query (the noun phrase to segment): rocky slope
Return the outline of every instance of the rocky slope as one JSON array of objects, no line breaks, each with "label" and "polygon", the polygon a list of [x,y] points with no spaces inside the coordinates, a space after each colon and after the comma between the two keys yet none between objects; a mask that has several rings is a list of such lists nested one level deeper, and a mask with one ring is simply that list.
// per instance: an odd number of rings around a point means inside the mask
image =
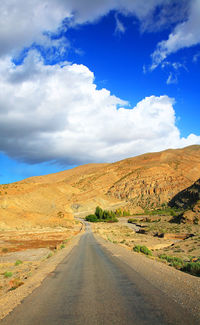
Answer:
[{"label": "rocky slope", "polygon": [[165,203],[166,203],[179,192],[192,184],[200,176],[200,146],[192,146],[183,149],[173,150],[168,150],[159,153],[147,154],[120,162],[116,164],[118,168],[123,166],[123,170],[127,169],[127,174],[125,174],[110,187],[107,194],[125,200],[133,207],[138,205],[144,208],[152,208],[160,206]]},{"label": "rocky slope", "polygon": [[191,186],[182,191],[177,194],[170,200],[169,205],[172,207],[180,208],[186,210],[181,216],[181,221],[186,223],[194,223],[198,224],[200,221],[200,179],[199,179]]},{"label": "rocky slope", "polygon": [[89,164],[54,174],[30,178],[23,181],[5,185],[0,185],[0,223],[1,228],[12,227],[16,227],[52,225],[65,225],[68,221],[73,220],[73,214],[83,215],[93,211],[97,205],[110,209],[126,206],[134,212],[139,212],[146,208],[153,208],[169,202],[177,193],[192,185],[200,176],[200,145],[174,150],[167,150],[162,152],[146,154],[110,164]]}]

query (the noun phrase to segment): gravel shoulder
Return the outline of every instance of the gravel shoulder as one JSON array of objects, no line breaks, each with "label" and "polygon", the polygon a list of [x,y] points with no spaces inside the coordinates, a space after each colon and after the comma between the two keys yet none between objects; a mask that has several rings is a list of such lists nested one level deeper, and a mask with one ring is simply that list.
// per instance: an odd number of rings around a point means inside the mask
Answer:
[{"label": "gravel shoulder", "polygon": [[200,278],[187,274],[172,268],[165,264],[156,261],[146,257],[141,254],[130,251],[118,245],[105,240],[97,234],[93,234],[98,242],[115,256],[127,264],[142,277],[148,281],[154,286],[162,291],[166,294],[172,299],[177,302],[181,305],[188,311],[193,314],[196,318],[200,320]]}]

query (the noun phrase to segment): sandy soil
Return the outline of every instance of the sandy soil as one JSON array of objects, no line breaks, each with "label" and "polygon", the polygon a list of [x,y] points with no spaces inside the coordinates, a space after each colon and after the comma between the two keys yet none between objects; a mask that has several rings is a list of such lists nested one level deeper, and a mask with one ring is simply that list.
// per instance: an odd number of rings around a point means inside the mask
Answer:
[{"label": "sandy soil", "polygon": [[[93,231],[101,236],[105,239],[111,242],[116,243],[131,250],[135,245],[144,245],[148,247],[152,251],[154,256],[158,256],[163,253],[171,256],[182,257],[185,261],[193,259],[198,259],[200,256],[200,225],[175,224],[168,221],[172,218],[170,217],[163,217],[160,222],[141,222],[139,221],[145,217],[135,217],[139,219],[138,220],[137,224],[143,227],[141,228],[146,230],[146,234],[137,233],[138,227],[134,225],[127,223],[128,218],[120,218],[118,223],[100,223],[92,224]],[[176,236],[182,234],[192,234],[193,236],[186,239],[182,240],[175,238]],[[157,233],[163,233],[166,235],[162,238],[158,238],[160,237],[154,235]],[[167,238],[170,233],[172,238]]]},{"label": "sandy soil", "polygon": [[21,286],[25,286],[26,282],[44,265],[49,264],[51,269],[51,262],[56,261],[56,255],[59,254],[62,249],[71,245],[71,240],[83,229],[83,225],[77,221],[74,226],[75,227],[51,229],[52,228],[37,229],[30,231],[19,231],[15,230],[11,231],[4,231],[0,232],[0,298],[3,302],[7,294],[9,295],[13,290]]},{"label": "sandy soil", "polygon": [[[1,270],[11,270],[15,269],[14,275],[17,276],[18,274],[24,285],[19,286],[16,290],[12,290],[11,285],[13,280],[13,276],[8,280],[7,278],[7,286],[2,286],[1,288],[2,294],[0,298],[0,319],[4,318],[8,313],[12,310],[28,295],[37,287],[39,286],[45,277],[55,269],[58,264],[62,261],[65,256],[69,254],[73,247],[77,244],[84,229],[83,227],[79,228],[79,233],[72,237],[65,242],[65,247],[56,250],[49,256],[45,254],[50,251],[46,249],[42,249],[28,250],[23,252],[23,256],[27,259],[31,260],[31,256],[35,255],[36,259],[35,261],[25,261],[21,264],[17,266],[12,263],[5,262],[0,264],[1,266]],[[18,252],[21,254],[22,252]],[[8,259],[12,257],[8,257]]]},{"label": "sandy soil", "polygon": [[161,238],[150,236],[152,235],[137,234],[134,229],[131,229],[129,225],[118,223],[114,224],[104,223],[99,223],[95,224],[92,224],[93,231],[101,236],[105,239],[116,244],[118,244],[126,248],[131,249],[136,245],[144,245],[146,246],[150,249],[159,249],[164,247],[168,247],[174,243],[174,241],[172,240],[164,240]]}]

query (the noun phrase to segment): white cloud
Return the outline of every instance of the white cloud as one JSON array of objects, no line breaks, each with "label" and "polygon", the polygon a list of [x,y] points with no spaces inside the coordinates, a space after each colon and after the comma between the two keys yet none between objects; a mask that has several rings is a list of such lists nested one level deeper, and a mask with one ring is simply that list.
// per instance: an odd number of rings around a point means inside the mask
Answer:
[{"label": "white cloud", "polygon": [[97,161],[113,161],[145,152],[160,150],[170,147],[177,147],[188,144],[200,143],[200,136],[191,135],[187,138],[180,138],[180,133],[175,124],[175,113],[173,107],[174,101],[167,96],[154,96],[148,97],[139,102],[133,109],[123,108],[128,104],[113,95],[106,89],[97,90],[94,80],[94,75],[85,65],[72,64],[48,66],[43,64],[42,60],[36,52],[31,52],[22,66],[16,66],[10,62],[9,58],[5,58],[0,61],[0,150],[11,157],[29,162],[40,162],[54,160],[68,164],[76,164]]},{"label": "white cloud", "polygon": [[188,72],[188,71],[187,67],[183,64],[179,62],[174,62],[166,61],[165,59],[165,61],[161,63],[161,68],[164,69],[170,69],[169,75],[166,82],[168,84],[177,84],[178,82],[178,77],[180,73],[180,69],[183,69]]},{"label": "white cloud", "polygon": [[193,56],[193,62],[197,63],[200,57],[200,53],[199,52],[197,53]]},{"label": "white cloud", "polygon": [[[145,152],[160,150],[170,147],[174,148],[200,142],[200,137],[192,134],[185,138],[180,138],[180,133],[175,124],[175,113],[173,107],[173,100],[166,96],[153,96],[143,99],[132,109],[124,108],[127,103],[116,97],[111,95],[107,89],[98,90],[94,82],[94,75],[86,66],[66,63],[62,65],[46,66],[37,52],[30,52],[21,66],[15,66],[11,61],[13,55],[35,42],[50,48],[53,44],[63,52],[68,45],[65,39],[51,41],[43,32],[56,32],[64,18],[68,19],[66,26],[93,22],[113,10],[120,14],[136,16],[140,21],[142,30],[151,30],[152,18],[156,7],[163,4],[166,9],[172,2],[181,3],[177,0],[150,0],[146,2],[139,0],[67,0],[34,0],[30,1],[18,0],[1,0],[0,7],[0,150],[11,157],[25,161],[29,163],[55,160],[62,163],[76,164],[95,161],[113,161]],[[199,11],[191,11],[188,21],[177,25],[168,40],[160,43],[153,57],[155,64],[159,64],[169,54],[185,46],[194,45],[198,40],[198,35],[193,32],[195,28],[199,26],[198,17]],[[165,24],[167,15],[163,10],[157,22],[157,27]],[[124,27],[118,18],[117,25],[118,30],[124,32]],[[176,23],[183,14],[177,17],[174,13],[171,21]],[[194,0],[190,0],[193,9],[198,2]],[[185,32],[185,40],[181,35]],[[173,36],[177,40],[177,44],[173,40]]]},{"label": "white cloud", "polygon": [[178,80],[177,77],[177,75],[171,72],[170,73],[166,82],[168,84],[177,84]]},{"label": "white cloud", "polygon": [[[141,4],[141,0],[130,1],[132,0],[94,0],[67,0],[69,1],[63,0],[34,0],[30,1],[18,0],[0,0],[0,56],[17,52],[30,45],[34,42],[43,44],[48,46],[49,39],[44,34],[44,32],[56,32],[63,20],[67,18],[67,25],[72,25],[83,24],[87,22],[93,22],[105,15],[111,10],[115,10],[132,13],[142,19],[151,9],[164,0],[150,0],[147,5]],[[118,26],[122,28],[122,24],[119,22]]]},{"label": "white cloud", "polygon": [[[89,22],[91,23],[106,15],[112,10],[125,15],[131,15],[138,18],[141,24],[141,29],[153,31],[161,26],[165,26],[169,23],[177,23],[183,18],[188,3],[196,0],[181,0],[181,4],[179,0],[150,0],[146,1],[136,0],[69,0],[34,0],[30,1],[18,0],[0,0],[0,56],[13,53],[31,45],[34,42],[48,46],[50,40],[45,36],[44,32],[56,32],[64,19],[67,20],[65,26],[72,26]],[[162,58],[166,53],[167,44],[173,41],[168,40],[168,42],[160,43],[158,48],[154,55],[154,62],[159,61],[158,57]],[[117,23],[117,29],[124,33],[124,26],[118,18]],[[155,10],[159,5],[161,9],[155,20],[154,18]],[[180,29],[182,25],[178,25],[175,34]],[[64,48],[66,39],[61,40]],[[57,44],[58,46],[62,48],[62,44]],[[50,44],[54,44],[52,40]]]},{"label": "white cloud", "polygon": [[[111,10],[120,12],[126,14],[131,14],[137,16],[139,20],[143,21],[158,5],[165,4],[169,4],[171,0],[150,0],[146,1],[136,0],[95,0],[84,0],[86,1],[78,0],[69,0],[64,3],[68,9],[73,15],[73,20],[74,24],[83,24],[87,22],[93,22],[104,16],[110,12]],[[178,1],[174,0],[172,1]]]},{"label": "white cloud", "polygon": [[45,44],[49,41],[43,34],[43,32],[56,30],[64,18],[72,16],[67,8],[64,1],[59,0],[55,1],[45,0],[33,0],[29,1],[19,0],[0,0],[0,56],[17,51],[19,51],[27,46],[30,46],[32,42],[41,42]]},{"label": "white cloud", "polygon": [[115,15],[116,24],[115,33],[120,34],[126,33],[125,32],[126,30],[124,25],[123,24],[119,19],[117,15]]},{"label": "white cloud", "polygon": [[158,43],[157,48],[152,55],[153,62],[151,68],[152,70],[156,68],[162,61],[166,59],[167,56],[178,51],[178,50],[196,45],[200,43],[200,32],[199,34],[200,26],[200,0],[191,0],[190,3],[191,4],[188,19],[182,23],[178,24],[169,36],[167,40],[162,41]]}]

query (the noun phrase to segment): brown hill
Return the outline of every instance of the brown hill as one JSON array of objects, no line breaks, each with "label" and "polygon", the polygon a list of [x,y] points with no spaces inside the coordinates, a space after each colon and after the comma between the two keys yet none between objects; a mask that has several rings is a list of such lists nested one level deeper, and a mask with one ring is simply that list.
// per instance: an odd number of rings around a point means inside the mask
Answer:
[{"label": "brown hill", "polygon": [[179,192],[192,185],[200,176],[200,145],[174,150],[167,150],[162,152],[146,154],[110,164],[89,164],[54,174],[44,176],[34,177],[18,182],[6,185],[0,185],[0,224],[1,228],[5,228],[17,226],[22,227],[65,225],[69,220],[73,220],[73,214],[85,214],[93,211],[96,205],[100,205],[104,208],[115,208],[119,206],[127,206],[132,210],[142,211],[142,208],[151,208],[160,206],[164,203],[168,202]]}]

